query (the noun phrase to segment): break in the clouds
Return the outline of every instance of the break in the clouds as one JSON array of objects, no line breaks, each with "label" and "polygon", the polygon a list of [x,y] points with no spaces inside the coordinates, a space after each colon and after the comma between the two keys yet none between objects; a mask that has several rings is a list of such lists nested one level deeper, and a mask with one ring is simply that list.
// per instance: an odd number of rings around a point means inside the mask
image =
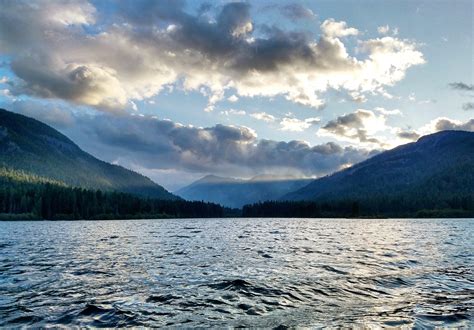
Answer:
[{"label": "break in the clouds", "polygon": [[[243,2],[232,2],[217,6],[214,11],[204,9],[194,14],[187,12],[184,1],[121,1],[105,16],[92,3],[85,1],[49,1],[29,2],[4,0],[1,5],[0,18],[0,52],[11,58],[10,67],[15,76],[12,92],[16,95],[31,95],[44,98],[56,98],[115,112],[130,106],[132,101],[143,100],[158,94],[167,85],[177,85],[186,90],[200,91],[208,97],[207,111],[212,111],[216,103],[222,100],[228,89],[237,97],[272,97],[280,95],[294,103],[317,108],[325,104],[325,92],[332,90],[361,95],[365,93],[382,94],[387,86],[391,86],[403,79],[408,68],[425,63],[424,56],[415,42],[395,37],[364,38],[357,28],[335,19],[327,19],[321,23],[319,34],[288,30],[257,23],[251,14],[251,5]],[[302,7],[289,5],[282,8],[289,16],[300,17],[310,15]],[[357,38],[355,49],[351,49],[346,42],[351,38]]]}]

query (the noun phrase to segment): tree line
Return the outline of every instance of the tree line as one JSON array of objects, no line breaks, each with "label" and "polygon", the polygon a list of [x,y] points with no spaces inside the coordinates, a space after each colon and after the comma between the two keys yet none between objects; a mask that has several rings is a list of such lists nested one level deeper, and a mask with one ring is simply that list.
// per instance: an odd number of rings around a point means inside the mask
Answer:
[{"label": "tree line", "polygon": [[429,185],[393,196],[376,193],[364,198],[329,199],[313,201],[267,201],[244,206],[242,210],[226,208],[214,203],[182,200],[162,200],[154,198],[145,198],[127,193],[70,187],[61,182],[15,170],[0,167],[0,219],[116,219],[139,218],[189,218],[238,216],[249,217],[291,217],[306,218],[347,217],[474,217],[474,194],[468,189],[455,193],[449,193],[445,183],[440,187]]},{"label": "tree line", "polygon": [[181,200],[163,200],[151,198],[145,198],[126,193],[86,189],[69,187],[65,184],[25,173],[4,168],[0,168],[0,218],[7,219],[110,219],[133,218],[177,218],[224,217],[229,210],[217,204],[204,202],[192,202]]},{"label": "tree line", "polygon": [[329,218],[342,217],[347,218],[368,217],[372,218],[385,217],[420,217],[424,218],[459,217],[474,217],[474,195],[465,195],[463,196],[453,196],[435,200],[428,198],[411,199],[406,197],[392,197],[384,196],[358,200],[348,199],[344,200],[310,201],[268,201],[243,206],[242,213],[242,217],[292,217],[315,218]]}]

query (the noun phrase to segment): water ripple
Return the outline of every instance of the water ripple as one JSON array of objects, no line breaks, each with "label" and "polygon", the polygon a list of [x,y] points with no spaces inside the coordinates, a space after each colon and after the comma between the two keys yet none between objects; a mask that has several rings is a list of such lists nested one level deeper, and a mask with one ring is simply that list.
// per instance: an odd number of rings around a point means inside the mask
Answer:
[{"label": "water ripple", "polygon": [[258,327],[282,329],[297,327],[412,327],[419,328],[448,327],[473,328],[474,286],[474,219],[420,220],[270,219],[181,219],[177,220],[103,221],[99,222],[0,222],[0,327],[134,327]]}]

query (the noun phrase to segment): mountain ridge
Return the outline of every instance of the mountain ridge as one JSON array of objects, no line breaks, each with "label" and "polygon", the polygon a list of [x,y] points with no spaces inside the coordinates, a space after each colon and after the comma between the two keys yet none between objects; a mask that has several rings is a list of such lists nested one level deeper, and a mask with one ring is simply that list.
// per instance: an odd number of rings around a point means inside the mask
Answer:
[{"label": "mountain ridge", "polygon": [[71,186],[92,189],[114,190],[149,197],[164,199],[177,199],[179,198],[148,178],[129,169],[100,160],[84,151],[66,136],[48,125],[38,120],[0,108],[0,165],[17,170],[22,170],[35,175],[46,177],[59,181]]},{"label": "mountain ridge", "polygon": [[[418,141],[399,146],[395,148],[381,153],[351,167],[322,178],[317,179],[298,190],[285,195],[279,200],[303,200],[357,198],[369,198],[375,195],[393,195],[416,190],[417,186],[435,176],[442,176],[444,172],[454,173],[461,176],[466,176],[466,180],[471,180],[469,173],[460,172],[459,168],[465,168],[465,164],[474,166],[474,132],[460,131],[443,131],[421,137]],[[474,193],[474,183],[472,189]]]}]

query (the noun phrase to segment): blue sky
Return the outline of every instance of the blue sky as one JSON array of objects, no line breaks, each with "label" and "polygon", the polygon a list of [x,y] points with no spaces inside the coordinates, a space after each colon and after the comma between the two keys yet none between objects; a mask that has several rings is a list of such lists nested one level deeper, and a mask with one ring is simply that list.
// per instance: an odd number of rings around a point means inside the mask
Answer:
[{"label": "blue sky", "polygon": [[416,140],[419,136],[445,129],[473,130],[473,1],[251,1],[247,2],[161,1],[1,1],[0,22],[0,106],[44,121],[62,131],[87,151],[102,159],[142,172],[172,190],[210,173],[224,176],[249,177],[260,174],[313,177],[330,173],[364,159],[379,151]]}]

